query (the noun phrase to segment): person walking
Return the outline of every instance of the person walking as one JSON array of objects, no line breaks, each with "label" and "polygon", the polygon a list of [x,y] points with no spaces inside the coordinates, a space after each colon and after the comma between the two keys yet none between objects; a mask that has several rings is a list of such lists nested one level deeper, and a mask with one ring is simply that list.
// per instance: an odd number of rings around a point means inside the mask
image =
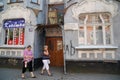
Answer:
[{"label": "person walking", "polygon": [[45,74],[44,73],[44,70],[46,70],[48,74],[48,76],[52,76],[52,75],[49,69],[50,60],[50,56],[48,50],[48,46],[46,45],[45,44],[44,49],[42,58],[43,66],[41,71],[41,75]]},{"label": "person walking", "polygon": [[33,54],[31,50],[31,45],[28,45],[26,49],[24,50],[23,57],[23,61],[22,72],[22,76],[20,76],[24,79],[25,78],[25,74],[24,74],[26,71],[28,67],[31,77],[32,78],[36,78],[36,77],[33,72],[32,62],[33,58]]}]

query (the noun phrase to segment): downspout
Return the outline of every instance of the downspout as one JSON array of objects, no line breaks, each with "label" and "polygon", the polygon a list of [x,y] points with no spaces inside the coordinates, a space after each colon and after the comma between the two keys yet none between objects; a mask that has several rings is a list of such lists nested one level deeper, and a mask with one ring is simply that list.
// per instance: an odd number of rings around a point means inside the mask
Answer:
[{"label": "downspout", "polygon": [[45,6],[46,4],[46,10],[45,15],[46,13],[45,17],[46,15],[46,20],[45,24],[47,25],[48,21],[48,0],[46,0],[45,4],[46,2]]},{"label": "downspout", "polygon": [[60,24],[61,30],[62,28],[62,32],[63,44],[63,53],[64,65],[64,74],[67,74],[66,69],[66,59],[65,61],[66,57],[66,53],[65,44],[65,36],[64,25],[62,24]]}]

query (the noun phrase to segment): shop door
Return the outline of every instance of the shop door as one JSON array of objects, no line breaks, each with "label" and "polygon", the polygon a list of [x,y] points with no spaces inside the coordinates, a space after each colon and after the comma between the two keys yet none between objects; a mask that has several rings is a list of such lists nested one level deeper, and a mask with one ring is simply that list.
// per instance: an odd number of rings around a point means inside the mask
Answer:
[{"label": "shop door", "polygon": [[50,61],[51,61],[50,65],[53,66],[60,66],[58,67],[63,66],[63,48],[62,44],[63,46],[62,39],[63,38],[46,38],[46,44],[48,45],[49,49],[48,48],[50,55]]}]

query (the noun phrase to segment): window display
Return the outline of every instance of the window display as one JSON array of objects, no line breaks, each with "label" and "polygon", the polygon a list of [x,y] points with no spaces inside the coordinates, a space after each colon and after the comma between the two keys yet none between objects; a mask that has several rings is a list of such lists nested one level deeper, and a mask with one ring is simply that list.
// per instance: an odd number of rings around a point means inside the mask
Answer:
[{"label": "window display", "polygon": [[3,42],[7,45],[24,45],[24,34],[25,20],[23,19],[14,19],[12,20],[5,20],[4,22],[5,36],[5,42]]}]

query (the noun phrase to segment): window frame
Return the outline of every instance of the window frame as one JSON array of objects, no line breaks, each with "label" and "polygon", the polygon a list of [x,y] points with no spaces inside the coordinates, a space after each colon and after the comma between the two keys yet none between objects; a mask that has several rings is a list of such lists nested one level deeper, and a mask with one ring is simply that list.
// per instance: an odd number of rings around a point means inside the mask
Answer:
[{"label": "window frame", "polygon": [[[102,45],[110,45],[114,44],[113,40],[113,36],[112,25],[112,19],[110,13],[106,13],[108,12],[105,13],[109,15],[109,22],[107,23],[105,22],[105,18],[104,20],[102,15],[105,14],[104,12],[102,13],[93,13],[93,14],[97,15],[95,14],[99,14],[100,18],[101,18],[102,22],[101,24],[91,23],[89,24],[88,22],[87,24],[88,16],[89,15],[92,13],[87,13],[83,14],[85,15],[85,19],[84,19],[83,23],[80,23],[79,21],[79,27],[78,34],[79,44],[81,45],[100,45],[98,44],[97,43],[97,39],[96,34],[97,36],[96,30],[97,32],[96,26],[102,26],[102,32],[103,36],[102,34],[103,40],[103,44],[99,44]],[[88,38],[87,33],[87,26],[92,26],[93,28],[93,32],[92,30],[93,34],[93,44],[88,44],[87,38],[88,40],[87,36]],[[106,40],[107,40],[106,34],[107,36],[106,32],[108,31],[105,30],[106,26],[107,26],[111,27],[109,28],[110,34],[110,43],[108,44]],[[80,39],[81,38],[80,35],[80,29],[81,25],[83,28],[84,34],[83,32],[84,36],[84,38],[83,36],[84,40],[82,44],[81,44]]]},{"label": "window frame", "polygon": [[22,0],[23,1],[16,0],[16,2],[13,2],[10,0],[8,2],[8,4],[17,3],[22,3],[24,1]]},{"label": "window frame", "polygon": [[35,2],[32,0],[31,1],[31,3],[35,4],[40,5],[40,0],[37,0],[37,2]]},{"label": "window frame", "polygon": [[[4,34],[3,39],[4,40],[3,43],[4,45],[9,46],[24,46],[25,42],[25,19],[23,18],[14,18],[12,19],[5,19],[3,22],[3,29],[2,29]],[[12,25],[18,25],[16,26],[12,26],[11,28],[10,24],[11,25],[12,22]],[[9,43],[10,40],[13,42],[10,44]],[[9,23],[10,25],[7,24]],[[7,25],[5,25],[6,23]],[[13,38],[11,39],[9,38]],[[18,21],[19,20],[21,21]],[[16,22],[13,22],[14,21]]]},{"label": "window frame", "polygon": [[[57,24],[58,22],[58,18],[57,14],[58,16],[57,10],[53,11],[48,11],[48,24]],[[54,16],[53,17],[53,15],[54,15]]]},{"label": "window frame", "polygon": [[[8,45],[8,46],[12,45],[17,46],[21,45],[22,47],[25,43],[24,44],[25,41],[25,28],[11,28],[13,29],[12,34],[12,43],[11,44],[9,43],[10,39],[10,33],[9,35],[10,28],[6,28],[4,29],[5,33],[4,39],[5,39],[4,45]],[[18,29],[18,37],[15,36],[15,30]],[[23,38],[22,37],[23,41],[21,41],[21,35]],[[6,29],[8,31],[6,35]],[[17,39],[16,42],[15,44],[15,39]],[[23,29],[23,33],[21,32]],[[18,41],[17,42],[17,40],[18,40]]]}]

